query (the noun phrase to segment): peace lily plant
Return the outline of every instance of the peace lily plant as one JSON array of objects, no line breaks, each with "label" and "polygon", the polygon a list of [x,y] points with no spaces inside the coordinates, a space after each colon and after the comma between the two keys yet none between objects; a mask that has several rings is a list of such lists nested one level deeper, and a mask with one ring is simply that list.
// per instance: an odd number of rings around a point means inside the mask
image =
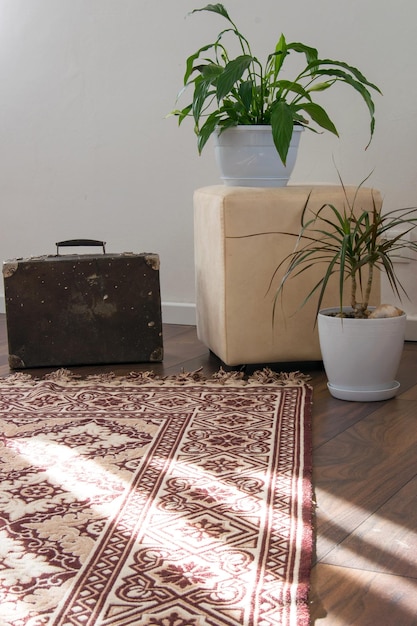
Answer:
[{"label": "peace lily plant", "polygon": [[[375,119],[372,92],[380,92],[379,88],[373,84],[356,68],[344,62],[325,58],[319,58],[317,49],[299,42],[288,42],[282,33],[277,43],[264,64],[254,55],[248,40],[240,31],[223,5],[218,3],[193,10],[191,14],[202,12],[216,13],[226,21],[226,27],[221,30],[214,41],[201,47],[187,59],[182,91],[179,96],[190,89],[194,90],[192,100],[184,108],[172,110],[171,114],[178,117],[179,125],[188,117],[193,117],[199,154],[213,132],[222,132],[227,128],[243,125],[270,125],[275,146],[283,163],[286,161],[294,125],[299,125],[315,132],[322,129],[339,136],[335,125],[324,108],[314,100],[316,95],[326,91],[334,85],[342,83],[352,88],[362,97],[370,116],[370,143],[374,131]],[[293,78],[283,77],[286,61],[292,52],[303,56],[305,65]],[[239,55],[235,56],[227,48],[226,40],[230,41],[230,45],[237,43]]]}]

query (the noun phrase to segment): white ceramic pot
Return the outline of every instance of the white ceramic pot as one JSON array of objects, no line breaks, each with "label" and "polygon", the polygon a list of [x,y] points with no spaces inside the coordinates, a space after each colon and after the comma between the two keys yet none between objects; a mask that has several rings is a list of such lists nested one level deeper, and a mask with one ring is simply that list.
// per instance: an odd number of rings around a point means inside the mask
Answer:
[{"label": "white ceramic pot", "polygon": [[325,309],[318,314],[318,326],[320,345],[324,366],[328,380],[328,387],[331,395],[342,400],[363,401],[378,401],[395,397],[400,385],[395,379],[398,369],[403,349],[406,321],[406,315],[391,318],[375,319],[357,319],[333,317],[325,314],[339,309]]},{"label": "white ceramic pot", "polygon": [[279,187],[286,186],[295,164],[301,132],[305,129],[301,126],[294,126],[294,130],[288,153],[286,166],[284,166],[278,154],[273,141],[271,127],[262,125],[252,125],[248,126],[239,126],[227,129],[220,133],[214,133],[215,151],[216,162],[220,170],[221,178],[226,186]]}]

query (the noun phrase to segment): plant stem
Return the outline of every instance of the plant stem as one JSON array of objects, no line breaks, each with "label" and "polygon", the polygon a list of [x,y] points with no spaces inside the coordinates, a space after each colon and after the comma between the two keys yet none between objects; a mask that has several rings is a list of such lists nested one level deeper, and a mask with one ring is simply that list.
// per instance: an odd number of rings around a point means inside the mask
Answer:
[{"label": "plant stem", "polygon": [[374,266],[371,262],[368,267],[369,270],[367,283],[365,293],[364,310],[367,310],[369,302],[372,286],[374,270]]},{"label": "plant stem", "polygon": [[352,273],[351,278],[351,306],[354,312],[355,310],[356,312],[357,305],[356,296],[357,286],[356,275]]}]

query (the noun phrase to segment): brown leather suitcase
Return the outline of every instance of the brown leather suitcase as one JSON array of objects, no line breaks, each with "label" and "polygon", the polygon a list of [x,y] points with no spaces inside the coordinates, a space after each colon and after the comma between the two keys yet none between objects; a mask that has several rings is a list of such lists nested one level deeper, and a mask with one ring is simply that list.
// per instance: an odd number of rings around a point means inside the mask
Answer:
[{"label": "brown leather suitcase", "polygon": [[[94,240],[79,239],[57,243],[57,254],[31,258],[6,261],[3,265],[10,368],[17,369],[34,367],[163,361],[163,347],[158,255],[149,253],[110,254],[105,252],[105,243]],[[101,246],[104,254],[60,254],[60,247],[79,246]]]}]

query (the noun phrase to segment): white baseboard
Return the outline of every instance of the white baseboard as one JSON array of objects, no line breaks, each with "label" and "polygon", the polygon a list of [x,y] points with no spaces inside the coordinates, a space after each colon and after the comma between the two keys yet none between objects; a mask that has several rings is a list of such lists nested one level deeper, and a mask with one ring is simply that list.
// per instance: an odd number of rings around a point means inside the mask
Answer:
[{"label": "white baseboard", "polygon": [[[196,325],[196,305],[193,303],[162,302],[162,318],[163,322],[168,324],[189,325]],[[0,313],[5,313],[5,298],[3,294],[0,294]]]},{"label": "white baseboard", "polygon": [[417,341],[417,315],[410,315],[412,316],[408,316],[406,324],[405,340],[408,341]]},{"label": "white baseboard", "polygon": [[184,325],[196,325],[196,307],[195,303],[162,302],[162,323]]}]

